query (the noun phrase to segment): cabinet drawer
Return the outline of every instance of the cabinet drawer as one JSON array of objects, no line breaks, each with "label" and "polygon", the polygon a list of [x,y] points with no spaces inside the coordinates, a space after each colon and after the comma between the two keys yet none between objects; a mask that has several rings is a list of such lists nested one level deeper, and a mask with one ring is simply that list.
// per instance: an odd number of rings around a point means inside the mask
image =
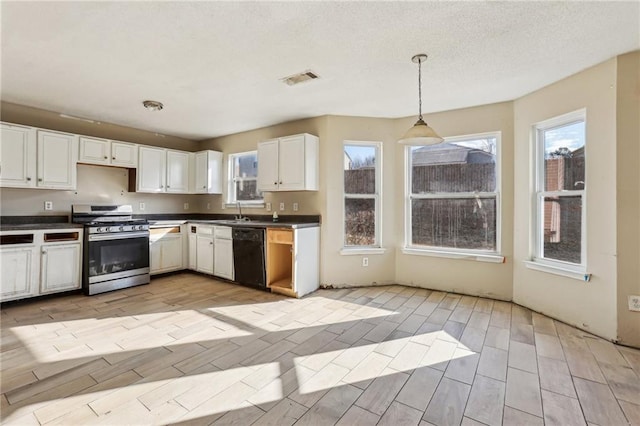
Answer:
[{"label": "cabinet drawer", "polygon": [[214,234],[215,238],[220,239],[232,239],[232,228],[230,227],[220,227],[216,226],[214,229]]},{"label": "cabinet drawer", "polygon": [[293,230],[288,230],[270,229],[267,231],[268,237],[268,242],[278,243],[285,244],[293,244]]}]

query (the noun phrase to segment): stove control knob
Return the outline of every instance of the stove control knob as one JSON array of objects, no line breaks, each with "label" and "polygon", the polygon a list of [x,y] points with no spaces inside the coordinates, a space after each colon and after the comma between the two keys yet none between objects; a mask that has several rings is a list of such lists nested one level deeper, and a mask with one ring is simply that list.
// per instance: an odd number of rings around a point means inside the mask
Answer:
[{"label": "stove control knob", "polygon": [[111,232],[117,232],[118,228],[114,226],[115,227],[110,227],[109,230]]},{"label": "stove control knob", "polygon": [[120,231],[124,231],[125,229],[125,227],[124,226],[120,226],[119,229]]},{"label": "stove control knob", "polygon": [[98,233],[102,232],[102,228],[100,227],[98,227],[97,230]]}]

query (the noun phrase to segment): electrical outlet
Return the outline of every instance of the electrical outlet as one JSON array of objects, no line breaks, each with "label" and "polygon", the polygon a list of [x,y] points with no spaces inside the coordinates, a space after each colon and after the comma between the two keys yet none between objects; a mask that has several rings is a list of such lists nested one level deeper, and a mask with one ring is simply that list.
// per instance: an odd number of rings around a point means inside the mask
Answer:
[{"label": "electrical outlet", "polygon": [[183,208],[185,209],[183,210],[188,210],[189,208],[189,203],[184,203]]},{"label": "electrical outlet", "polygon": [[53,205],[52,201],[45,201],[44,205],[44,209],[49,211],[53,209]]},{"label": "electrical outlet", "polygon": [[368,257],[363,257],[362,260],[362,266],[364,267],[368,267],[369,265],[369,261]]},{"label": "electrical outlet", "polygon": [[267,202],[266,205],[266,209],[267,211],[271,211],[272,210],[272,206],[271,202]]},{"label": "electrical outlet", "polygon": [[294,202],[293,205],[293,211],[296,212],[299,210],[299,206],[297,202]]},{"label": "electrical outlet", "polygon": [[279,205],[279,209],[280,211],[284,211],[285,209],[285,204],[286,203],[282,202]]},{"label": "electrical outlet", "polygon": [[139,209],[140,211],[144,211],[145,209],[145,204],[144,202],[140,202],[139,205]]},{"label": "electrical outlet", "polygon": [[207,203],[207,210],[210,210],[211,208],[211,203]]},{"label": "electrical outlet", "polygon": [[636,311],[640,312],[640,296],[636,295],[630,295],[632,296],[628,296],[628,300],[629,308],[630,311]]}]

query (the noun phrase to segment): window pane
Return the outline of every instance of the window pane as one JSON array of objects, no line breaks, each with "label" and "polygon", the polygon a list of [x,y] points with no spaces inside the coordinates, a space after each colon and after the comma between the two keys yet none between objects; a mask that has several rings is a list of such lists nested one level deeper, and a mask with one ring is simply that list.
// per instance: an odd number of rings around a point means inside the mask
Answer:
[{"label": "window pane", "polygon": [[235,187],[236,201],[262,200],[262,194],[257,191],[257,180],[240,180],[235,182]]},{"label": "window pane", "polygon": [[411,204],[412,224],[412,244],[419,245],[453,248],[468,249],[496,250],[496,198],[459,198],[457,199],[414,199]]},{"label": "window pane", "polygon": [[544,235],[543,256],[544,258],[580,264],[581,260],[582,205],[582,196],[545,197],[543,213],[544,221]]},{"label": "window pane", "polygon": [[412,193],[416,194],[423,193],[487,192],[494,192],[496,188],[496,137],[483,139],[418,147],[411,147],[411,165]]},{"label": "window pane", "polygon": [[263,199],[262,193],[257,190],[257,152],[246,152],[230,156],[230,166],[232,174],[232,179],[229,183],[229,188],[230,194],[229,201],[233,203],[240,201],[259,201]]},{"label": "window pane", "polygon": [[359,199],[345,198],[345,246],[370,245],[375,245],[375,199]]},{"label": "window pane", "polygon": [[344,190],[345,194],[373,194],[376,192],[375,187],[375,176],[376,150],[374,146],[351,145],[345,145],[344,150]]},{"label": "window pane", "polygon": [[543,131],[544,143],[544,162],[545,176],[544,187],[546,191],[573,190],[579,190],[584,189],[585,179],[585,121],[574,123]]}]

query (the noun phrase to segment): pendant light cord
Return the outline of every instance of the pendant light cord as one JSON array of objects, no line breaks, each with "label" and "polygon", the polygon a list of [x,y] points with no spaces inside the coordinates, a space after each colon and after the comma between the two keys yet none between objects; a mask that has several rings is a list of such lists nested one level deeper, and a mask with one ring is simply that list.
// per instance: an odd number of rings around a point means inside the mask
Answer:
[{"label": "pendant light cord", "polygon": [[419,88],[419,119],[421,120],[423,119],[421,111],[422,102],[421,89],[421,66],[422,60],[420,59],[418,60],[419,70],[418,82]]}]

